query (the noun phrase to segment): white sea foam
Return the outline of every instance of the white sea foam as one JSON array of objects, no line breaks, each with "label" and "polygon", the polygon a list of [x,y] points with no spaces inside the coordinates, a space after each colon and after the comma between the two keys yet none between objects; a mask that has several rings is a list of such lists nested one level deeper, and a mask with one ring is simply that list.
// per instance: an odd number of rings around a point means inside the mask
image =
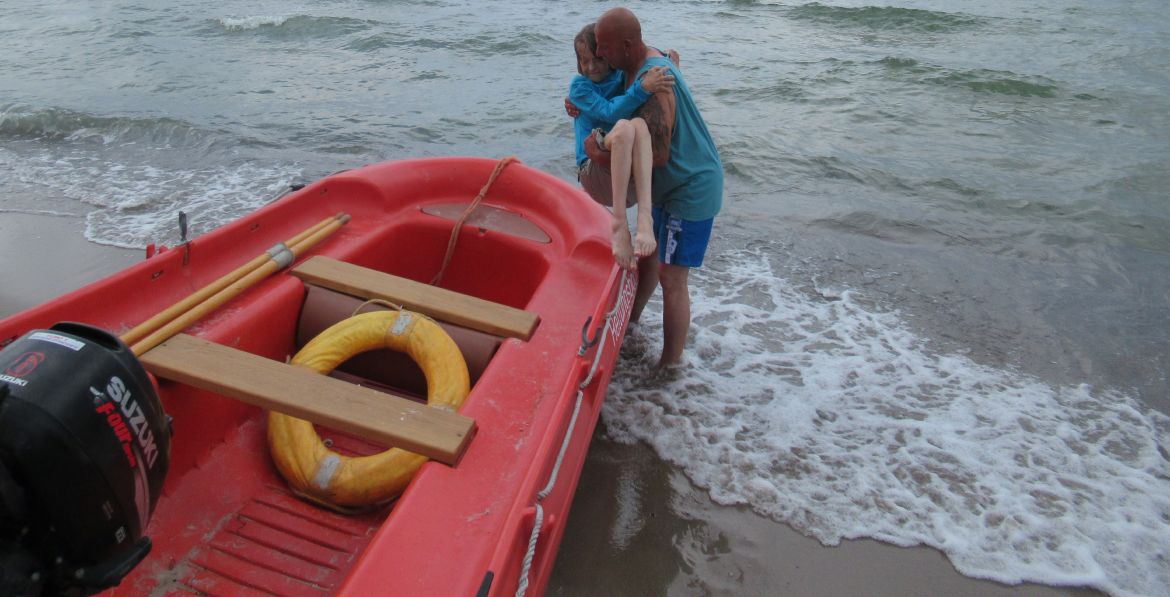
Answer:
[{"label": "white sea foam", "polygon": [[258,16],[234,17],[222,17],[217,20],[227,31],[241,31],[257,29],[264,26],[281,27],[290,17],[286,16],[256,15]]},{"label": "white sea foam", "polygon": [[[169,172],[156,178],[157,186],[141,189],[142,194],[136,197],[127,195],[112,206],[90,212],[87,217],[86,237],[98,243],[134,248],[153,242],[176,242],[178,238],[177,215],[180,210],[187,212],[190,224],[188,238],[193,238],[253,211],[283,192],[302,173],[299,167],[285,164],[263,165],[246,163],[212,170],[196,170]],[[149,205],[137,210],[145,201]]]},{"label": "white sea foam", "polygon": [[810,296],[791,287],[768,263],[769,245],[718,255],[694,275],[689,367],[656,376],[649,371],[662,324],[653,305],[628,338],[624,353],[643,353],[617,370],[603,411],[610,436],[619,441],[646,441],[722,504],[746,504],[831,546],[850,538],[871,537],[903,546],[925,544],[943,550],[963,574],[1010,583],[1029,581],[1058,585],[1092,585],[1118,595],[1170,595],[1170,418],[1145,408],[1126,395],[1083,387],[1051,387],[1029,376],[980,365],[963,356],[935,354],[894,315],[865,308],[849,291]]},{"label": "white sea foam", "polygon": [[77,214],[54,210],[23,209],[19,208],[0,208],[0,213],[14,213],[32,215],[58,217],[77,217]]},{"label": "white sea foam", "polygon": [[[140,248],[150,243],[174,244],[179,240],[177,213],[184,210],[189,216],[189,238],[193,238],[252,211],[274,198],[303,174],[298,165],[285,163],[261,164],[250,162],[199,169],[163,168],[145,163],[123,163],[85,152],[45,152],[21,156],[8,152],[0,155],[0,164],[8,167],[14,178],[8,184],[20,183],[30,197],[57,196],[68,200],[87,214],[86,238],[98,243],[128,248]],[[25,211],[36,209],[37,199],[25,206],[17,196],[11,209]]]},{"label": "white sea foam", "polygon": [[623,551],[627,549],[631,541],[645,525],[645,518],[640,506],[639,489],[640,466],[622,466],[618,472],[616,503],[617,507],[616,522],[612,525],[610,543],[616,550]]}]

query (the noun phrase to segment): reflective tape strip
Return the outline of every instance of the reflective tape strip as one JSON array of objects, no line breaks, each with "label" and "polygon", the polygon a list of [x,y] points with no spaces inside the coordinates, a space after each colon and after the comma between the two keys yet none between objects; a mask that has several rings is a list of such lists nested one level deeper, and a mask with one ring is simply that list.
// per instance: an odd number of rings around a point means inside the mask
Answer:
[{"label": "reflective tape strip", "polygon": [[404,333],[412,322],[411,314],[405,311],[401,311],[396,318],[394,323],[389,332],[391,335],[398,336]]},{"label": "reflective tape strip", "polygon": [[267,252],[270,256],[277,264],[282,269],[291,265],[295,259],[295,256],[286,244],[281,242],[270,248]]},{"label": "reflective tape strip", "polygon": [[320,462],[313,480],[313,484],[322,491],[326,490],[340,467],[341,461],[337,455],[333,454],[329,454]]}]

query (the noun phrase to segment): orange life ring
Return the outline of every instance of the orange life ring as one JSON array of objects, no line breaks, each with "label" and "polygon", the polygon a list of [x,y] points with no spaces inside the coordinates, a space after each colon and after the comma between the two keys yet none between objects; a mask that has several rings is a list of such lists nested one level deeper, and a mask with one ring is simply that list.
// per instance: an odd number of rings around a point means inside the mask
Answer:
[{"label": "orange life ring", "polygon": [[[349,457],[331,451],[317,434],[311,422],[271,411],[267,435],[270,451],[278,469],[295,493],[307,499],[338,510],[350,510],[386,502],[400,494],[427,458],[399,448],[393,448],[378,454],[362,457]],[[426,317],[410,311],[377,311],[351,317],[328,328],[303,347],[292,359],[291,363],[326,375],[344,361],[359,353],[380,348],[387,348],[408,354],[419,366],[427,380],[429,406],[457,411],[463,403],[469,391],[469,375],[464,359],[458,347],[442,328]]]}]

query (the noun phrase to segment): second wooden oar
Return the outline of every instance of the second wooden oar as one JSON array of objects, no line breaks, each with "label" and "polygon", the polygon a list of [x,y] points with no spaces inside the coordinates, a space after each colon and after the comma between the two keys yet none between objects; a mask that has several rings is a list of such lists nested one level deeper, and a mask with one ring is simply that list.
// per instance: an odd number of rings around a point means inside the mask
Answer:
[{"label": "second wooden oar", "polygon": [[266,254],[262,256],[267,258],[265,262],[204,300],[174,318],[144,338],[131,345],[132,352],[139,356],[200,319],[260,281],[292,263],[300,254],[316,245],[349,221],[350,217],[345,214],[340,214],[313,233],[296,243],[287,247],[287,251],[276,255]]},{"label": "second wooden oar", "polygon": [[[244,265],[212,282],[144,322],[121,335],[121,340],[128,345],[132,345],[160,327],[243,277],[272,259],[271,253],[266,252],[259,255]],[[284,243],[286,247],[292,247],[344,215],[340,213],[329,217],[301,232]]]}]

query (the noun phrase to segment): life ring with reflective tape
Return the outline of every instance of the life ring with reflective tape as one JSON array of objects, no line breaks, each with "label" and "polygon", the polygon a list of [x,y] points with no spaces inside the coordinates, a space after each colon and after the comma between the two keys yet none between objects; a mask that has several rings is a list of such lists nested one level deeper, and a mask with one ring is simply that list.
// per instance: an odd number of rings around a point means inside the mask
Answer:
[{"label": "life ring with reflective tape", "polygon": [[[271,411],[267,434],[270,451],[278,469],[295,493],[311,501],[342,511],[383,503],[399,495],[427,458],[399,448],[364,457],[349,457],[331,451],[317,434],[311,422]],[[425,374],[428,390],[427,406],[457,411],[469,392],[469,374],[463,357],[457,345],[443,329],[425,316],[408,311],[377,311],[351,317],[328,328],[308,343],[293,358],[291,363],[325,375],[356,354],[374,349],[387,348],[408,354]]]}]

